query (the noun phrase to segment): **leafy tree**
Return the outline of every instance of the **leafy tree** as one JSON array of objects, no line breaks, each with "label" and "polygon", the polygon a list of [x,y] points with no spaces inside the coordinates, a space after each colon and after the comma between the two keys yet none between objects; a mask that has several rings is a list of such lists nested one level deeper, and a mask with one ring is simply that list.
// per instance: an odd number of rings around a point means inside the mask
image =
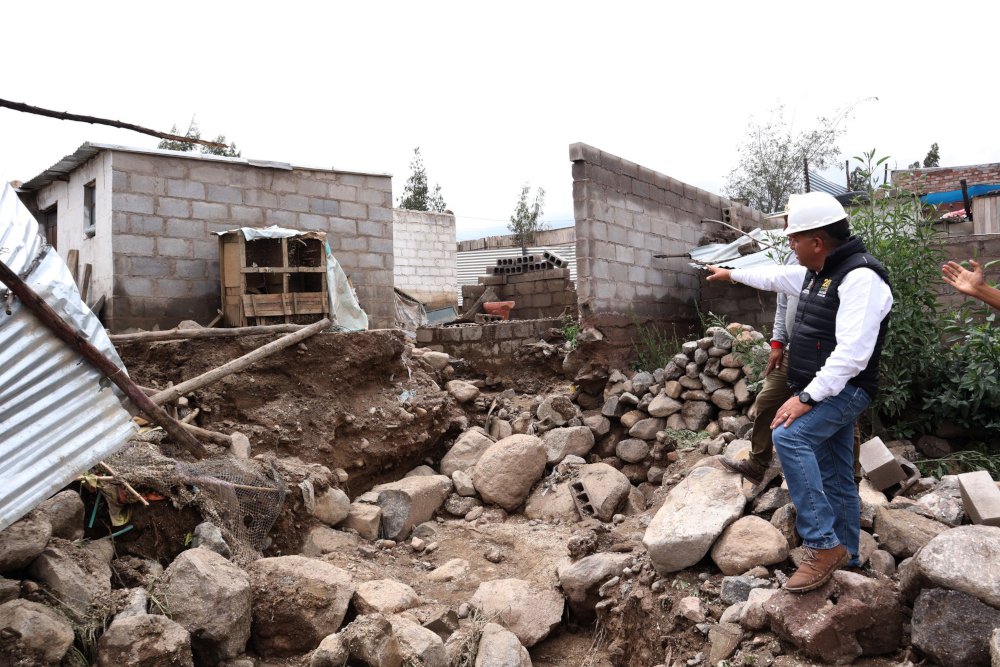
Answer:
[{"label": "leafy tree", "polygon": [[[169,140],[162,140],[156,148],[184,152],[194,151],[197,145],[202,154],[208,154],[232,157],[241,157],[241,153],[237,148],[235,142],[227,144],[225,148],[218,148],[203,146],[188,142]],[[193,116],[187,130],[183,136],[195,139],[201,139],[201,133],[195,118]],[[220,134],[213,141],[217,143],[226,144],[226,137]],[[171,134],[179,134],[176,124],[171,127]]]},{"label": "leafy tree", "polygon": [[918,161],[909,164],[908,169],[927,168],[940,166],[940,160],[938,143],[934,142],[931,146],[927,154],[924,159],[922,164]]},{"label": "leafy tree", "polygon": [[740,146],[737,166],[728,175],[725,190],[728,197],[747,200],[749,205],[766,213],[784,209],[790,194],[802,191],[804,160],[808,160],[810,168],[822,169],[830,166],[839,155],[837,140],[844,130],[838,126],[847,111],[832,119],[819,117],[813,129],[796,130],[790,121],[786,120],[783,105],[771,110],[768,119],[762,121],[751,118],[745,140]]},{"label": "leafy tree", "polygon": [[429,189],[426,170],[423,163],[419,147],[415,147],[414,156],[410,164],[411,174],[404,187],[403,192],[398,204],[400,208],[412,210],[443,212],[446,208],[446,204],[441,193],[441,188],[439,184],[435,184],[433,191]]},{"label": "leafy tree", "polygon": [[507,228],[515,235],[524,253],[528,242],[533,241],[535,232],[545,229],[545,224],[538,221],[543,211],[545,191],[542,187],[537,188],[533,202],[529,206],[528,199],[531,188],[527,183],[522,186],[521,194]]}]

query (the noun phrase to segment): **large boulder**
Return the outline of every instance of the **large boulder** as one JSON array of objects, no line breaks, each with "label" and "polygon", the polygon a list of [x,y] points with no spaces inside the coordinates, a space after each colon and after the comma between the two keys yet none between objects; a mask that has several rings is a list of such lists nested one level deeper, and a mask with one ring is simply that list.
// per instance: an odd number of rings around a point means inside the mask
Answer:
[{"label": "large boulder", "polygon": [[566,456],[571,455],[585,457],[593,447],[595,442],[594,433],[588,426],[555,428],[543,434],[542,439],[548,464],[556,464],[562,461]]},{"label": "large boulder", "polygon": [[452,380],[446,383],[445,388],[455,399],[458,403],[467,403],[474,400],[479,397],[480,391],[475,385],[461,380]]},{"label": "large boulder", "polygon": [[736,575],[741,574],[757,566],[766,566],[780,563],[787,559],[789,551],[788,542],[779,530],[767,521],[757,516],[746,516],[737,520],[725,529],[711,550],[711,558],[725,575]]},{"label": "large boulder", "polygon": [[[98,643],[98,667],[190,667],[194,665],[190,633],[178,623],[164,616],[144,614],[115,620],[102,635]],[[215,662],[198,664],[215,664]]]},{"label": "large boulder", "polygon": [[358,584],[353,600],[357,612],[362,615],[375,613],[394,614],[418,606],[421,602],[414,589],[407,584],[390,579],[368,581]]},{"label": "large boulder", "polygon": [[642,541],[655,568],[662,575],[692,566],[702,559],[725,528],[741,516],[746,502],[739,476],[710,466],[696,468],[679,484],[673,488],[647,528]]},{"label": "large boulder", "polygon": [[67,617],[42,604],[18,598],[0,605],[0,664],[15,666],[26,665],[58,665],[74,642],[74,631]]},{"label": "large boulder", "polygon": [[475,667],[531,667],[532,663],[529,653],[520,642],[515,634],[495,623],[487,623],[482,630],[476,655]]},{"label": "large boulder", "polygon": [[332,487],[316,496],[313,513],[315,517],[329,526],[335,526],[346,518],[350,511],[350,498],[340,489]]},{"label": "large boulder", "polygon": [[432,518],[434,514],[443,504],[451,491],[452,485],[450,477],[442,475],[405,477],[395,482],[375,486],[372,491],[378,494],[378,504],[381,509],[381,525],[383,538],[397,540],[408,538],[413,527]]},{"label": "large boulder", "polygon": [[0,533],[0,572],[7,572],[24,568],[37,558],[43,551],[52,535],[52,526],[45,514],[38,511],[30,513],[9,526]]},{"label": "large boulder", "polygon": [[578,409],[568,396],[559,394],[547,397],[541,402],[536,411],[536,418],[543,424],[551,428],[563,426],[572,419],[579,416]]},{"label": "large boulder", "polygon": [[947,530],[948,526],[936,521],[904,509],[893,509],[886,507],[879,507],[876,512],[873,530],[878,534],[880,548],[899,558],[911,557],[934,537]]},{"label": "large boulder", "polygon": [[914,605],[912,619],[912,644],[924,653],[932,657],[943,667],[986,667],[990,665],[990,640],[993,630],[1000,627],[1000,610],[987,606],[974,597],[961,592],[941,589],[929,589],[921,592]]},{"label": "large boulder", "polygon": [[475,466],[480,457],[494,442],[489,436],[478,430],[472,429],[463,433],[455,442],[442,459],[439,468],[442,474],[450,476],[457,470],[465,471]]},{"label": "large boulder", "polygon": [[245,571],[213,551],[197,547],[183,552],[166,568],[160,588],[160,593],[172,619],[191,634],[191,648],[199,663],[214,664],[237,656],[243,653],[250,635],[252,606],[250,578]]},{"label": "large boulder", "polygon": [[502,579],[485,582],[480,585],[470,602],[472,606],[478,609],[488,618],[494,618],[515,634],[522,645],[529,648],[549,635],[560,624],[564,606],[563,595],[553,589],[540,587],[520,579]]},{"label": "large boulder", "polygon": [[476,489],[484,501],[497,505],[508,511],[516,510],[526,499],[532,486],[544,473],[546,462],[546,452],[541,439],[530,435],[516,434],[495,443],[482,455],[475,467],[472,479]]},{"label": "large boulder", "polygon": [[83,546],[54,537],[41,554],[33,561],[28,570],[30,577],[45,584],[61,603],[80,613],[87,613],[96,602],[111,593],[111,581],[110,554],[104,550],[105,545],[96,542]]},{"label": "large boulder", "polygon": [[307,532],[301,551],[302,556],[317,557],[329,553],[345,551],[352,551],[357,548],[359,541],[358,535],[322,526],[316,526]]},{"label": "large boulder", "polygon": [[38,512],[45,515],[52,528],[52,536],[70,540],[78,540],[84,536],[84,504],[78,493],[73,490],[65,490],[41,503],[38,507]]},{"label": "large boulder", "polygon": [[621,575],[623,571],[633,561],[633,555],[625,553],[603,552],[587,556],[573,563],[562,563],[557,569],[557,574],[571,611],[581,622],[589,622],[595,618],[595,606],[600,600],[598,593],[599,587],[610,578]]},{"label": "large boulder", "polygon": [[620,471],[605,463],[586,464],[580,467],[578,480],[571,485],[585,494],[587,502],[592,509],[595,517],[604,522],[610,522],[619,509],[628,497],[632,487],[627,477]]},{"label": "large boulder", "polygon": [[347,663],[350,657],[347,647],[344,644],[343,638],[339,633],[329,635],[322,640],[319,645],[312,653],[310,657],[309,667],[344,667]]},{"label": "large boulder", "polygon": [[948,530],[931,539],[918,553],[914,562],[920,574],[930,585],[960,591],[976,597],[987,604],[1000,609],[1000,557],[1000,528],[980,525],[967,525]]},{"label": "large boulder", "polygon": [[448,661],[443,640],[433,631],[400,616],[390,616],[388,620],[397,639],[404,664],[420,665],[422,667],[448,667]]},{"label": "large boulder", "polygon": [[347,572],[329,563],[300,556],[283,556],[257,560],[248,567],[253,589],[253,623],[252,642],[257,652],[263,657],[296,655],[314,649],[324,637],[337,631],[342,624],[355,589],[355,583]]},{"label": "large boulder", "polygon": [[386,617],[381,614],[360,615],[340,632],[344,646],[348,649],[352,664],[360,663],[369,667],[402,667],[403,661],[401,647],[390,623]]},{"label": "large boulder", "polygon": [[828,583],[818,589],[805,593],[792,593],[782,590],[772,595],[763,605],[773,631],[780,637],[792,643],[808,656],[833,664],[848,664],[861,655],[879,655],[896,651],[901,643],[903,621],[899,599],[892,581],[884,578],[872,579],[846,571],[838,571]]}]

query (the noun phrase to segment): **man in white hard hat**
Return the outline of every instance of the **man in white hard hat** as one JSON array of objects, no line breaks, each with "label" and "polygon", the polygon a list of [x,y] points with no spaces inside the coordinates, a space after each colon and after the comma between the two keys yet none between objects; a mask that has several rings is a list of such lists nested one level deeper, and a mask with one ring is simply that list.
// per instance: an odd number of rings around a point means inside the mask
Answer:
[{"label": "man in white hard hat", "polygon": [[886,269],[867,252],[860,238],[851,235],[845,210],[833,197],[825,193],[806,193],[790,201],[786,235],[800,265],[732,270],[712,267],[708,280],[729,280],[761,289],[799,295],[794,332],[789,346],[788,383],[794,394],[779,408],[771,425],[773,441],[797,512],[796,526],[806,552],[799,567],[784,587],[791,592],[805,592],[821,587],[843,564],[859,565],[860,504],[854,480],[853,431],[858,416],[877,393],[880,355],[893,301]]}]

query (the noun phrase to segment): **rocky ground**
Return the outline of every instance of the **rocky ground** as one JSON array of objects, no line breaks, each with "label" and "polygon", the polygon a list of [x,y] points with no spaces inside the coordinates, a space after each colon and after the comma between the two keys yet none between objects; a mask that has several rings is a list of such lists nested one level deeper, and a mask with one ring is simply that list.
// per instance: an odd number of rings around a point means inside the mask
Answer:
[{"label": "rocky ground", "polygon": [[[115,481],[90,477],[63,491],[0,535],[0,665],[216,665],[254,667],[351,665],[602,666],[897,664],[988,665],[1000,656],[1000,528],[969,524],[956,477],[925,478],[896,499],[861,483],[864,569],[839,572],[826,587],[794,597],[779,588],[801,554],[790,500],[777,470],[761,488],[753,488],[718,464],[720,454],[745,455],[762,336],[734,324],[687,343],[670,363],[650,374],[607,370],[591,359],[568,358],[555,336],[532,347],[506,373],[487,375],[440,352],[416,348],[398,331],[319,335],[184,398],[177,410],[208,430],[243,434],[228,451],[213,445],[215,461],[198,465],[150,430],[129,451],[163,453],[180,461],[168,468],[119,462],[117,471],[150,499],[149,508],[133,503]],[[247,338],[125,345],[120,352],[138,383],[159,389],[209,370],[268,341]],[[914,444],[888,443],[898,458],[914,458]],[[234,469],[263,481],[234,481]]]}]

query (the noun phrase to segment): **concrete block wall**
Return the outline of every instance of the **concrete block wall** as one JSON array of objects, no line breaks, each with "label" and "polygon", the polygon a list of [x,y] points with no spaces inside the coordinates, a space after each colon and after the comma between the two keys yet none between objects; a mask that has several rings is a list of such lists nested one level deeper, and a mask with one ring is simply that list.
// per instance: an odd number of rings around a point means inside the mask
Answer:
[{"label": "concrete block wall", "polygon": [[[959,237],[951,237],[941,243],[947,259],[959,262],[970,259],[975,259],[981,264],[1000,257],[1000,234],[984,234]],[[951,309],[956,308],[969,298],[955,290],[950,286],[941,281],[938,287],[938,301],[943,307]],[[1000,266],[994,266],[985,272],[986,280],[992,284],[1000,284]]]},{"label": "concrete block wall", "polygon": [[1000,183],[1000,163],[949,167],[941,167],[901,170],[894,170],[891,174],[891,181],[893,185],[920,194],[951,191],[961,189],[960,180],[966,179],[967,185],[994,184]]},{"label": "concrete block wall", "polygon": [[456,220],[454,214],[393,209],[393,249],[395,286],[432,309],[457,304]]},{"label": "concrete block wall", "polygon": [[213,318],[220,303],[218,236],[212,233],[240,227],[278,226],[295,229],[325,231],[333,254],[349,276],[373,329],[391,326],[394,318],[391,177],[300,168],[284,169],[252,166],[241,160],[177,157],[151,153],[112,151],[113,187],[113,296],[104,315],[110,329],[172,327],[185,318],[205,323]]},{"label": "concrete block wall", "polygon": [[537,342],[552,328],[559,328],[563,325],[559,319],[539,319],[535,320],[508,321],[479,325],[440,327],[422,327],[417,330],[416,337],[418,346],[440,351],[474,362],[476,367],[498,370],[511,368],[514,363],[519,361],[516,354],[524,344]]},{"label": "concrete block wall", "polygon": [[576,315],[577,295],[568,268],[557,268],[516,274],[484,276],[479,278],[479,285],[466,285],[462,287],[463,303],[470,305],[476,301],[488,287],[492,287],[501,301],[514,301],[515,305],[509,317],[516,320],[547,318],[556,318],[565,313]]},{"label": "concrete block wall", "polygon": [[704,276],[689,266],[686,258],[654,259],[654,255],[682,255],[699,244],[705,235],[718,233],[723,226],[701,222],[705,218],[723,220],[726,208],[730,224],[747,228],[763,225],[764,219],[760,212],[677,180],[583,143],[570,145],[577,244],[577,289],[580,315],[584,323],[600,327],[611,340],[624,343],[631,339],[631,316],[669,328],[675,324],[679,331],[697,328],[696,306]]}]

